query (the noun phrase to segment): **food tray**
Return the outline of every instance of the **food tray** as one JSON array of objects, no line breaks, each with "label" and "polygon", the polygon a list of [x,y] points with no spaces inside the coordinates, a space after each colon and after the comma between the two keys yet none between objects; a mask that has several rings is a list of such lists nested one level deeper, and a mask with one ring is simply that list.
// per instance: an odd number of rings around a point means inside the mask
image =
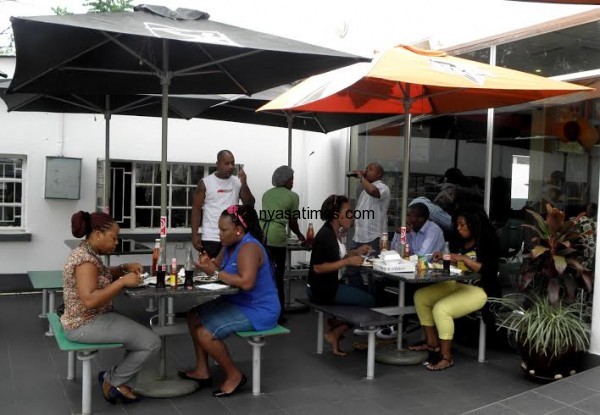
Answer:
[{"label": "food tray", "polygon": [[415,272],[416,268],[415,264],[411,262],[407,261],[399,262],[398,263],[386,264],[381,261],[373,261],[373,269],[378,270],[385,272]]}]

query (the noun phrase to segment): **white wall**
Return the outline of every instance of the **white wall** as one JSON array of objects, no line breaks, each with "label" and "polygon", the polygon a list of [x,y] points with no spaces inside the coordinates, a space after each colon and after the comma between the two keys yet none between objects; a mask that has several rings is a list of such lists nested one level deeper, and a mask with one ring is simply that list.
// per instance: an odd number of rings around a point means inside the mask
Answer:
[{"label": "white wall", "polygon": [[[31,242],[0,242],[0,261],[3,265],[3,273],[22,273],[28,270],[59,269],[69,251],[62,241],[70,238],[70,218],[73,212],[80,210],[94,211],[96,160],[104,157],[104,120],[101,116],[34,113],[7,113],[3,101],[0,105],[0,153],[27,155],[25,180],[26,230],[34,235]],[[271,176],[274,168],[287,163],[287,131],[283,129],[204,120],[169,120],[168,161],[211,163],[215,161],[217,151],[226,148],[232,150],[238,162],[244,164],[250,186],[257,200],[257,208],[261,207],[261,195],[271,187]],[[293,131],[293,166],[296,170],[296,190],[301,196],[301,206],[318,209],[327,194],[343,191],[343,168],[338,161],[338,155],[345,153],[345,131],[325,135],[300,131]],[[111,122],[111,158],[160,161],[161,120],[152,118],[114,116]],[[45,156],[82,157],[81,200],[44,200]],[[149,258],[126,258],[149,262]],[[301,222],[302,229],[306,228],[308,221]]]}]

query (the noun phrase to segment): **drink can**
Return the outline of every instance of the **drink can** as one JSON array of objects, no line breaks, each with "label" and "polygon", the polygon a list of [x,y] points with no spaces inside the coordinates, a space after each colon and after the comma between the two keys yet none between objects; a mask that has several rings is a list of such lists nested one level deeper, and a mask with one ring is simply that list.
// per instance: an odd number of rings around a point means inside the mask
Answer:
[{"label": "drink can", "polygon": [[406,227],[404,226],[401,227],[400,239],[400,243],[403,245],[407,244],[406,243]]}]

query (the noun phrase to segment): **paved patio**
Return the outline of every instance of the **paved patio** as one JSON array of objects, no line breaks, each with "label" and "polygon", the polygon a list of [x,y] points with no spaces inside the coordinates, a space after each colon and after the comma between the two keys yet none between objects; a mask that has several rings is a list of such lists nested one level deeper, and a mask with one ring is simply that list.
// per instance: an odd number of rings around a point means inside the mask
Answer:
[{"label": "paved patio", "polygon": [[[312,312],[288,314],[287,326],[292,334],[269,339],[263,350],[262,396],[254,397],[248,384],[239,395],[224,399],[213,398],[209,390],[205,389],[188,396],[171,399],[146,399],[137,404],[112,406],[103,400],[98,385],[93,384],[93,409],[95,414],[143,414],[178,415],[203,413],[210,414],[361,414],[459,414],[466,413],[479,415],[500,414],[600,414],[600,368],[592,369],[562,381],[543,386],[526,380],[519,371],[519,358],[511,352],[489,349],[487,362],[478,364],[476,347],[456,346],[454,368],[438,373],[430,373],[421,366],[391,366],[376,364],[374,381],[363,380],[366,369],[366,352],[353,351],[342,359],[330,353],[320,356],[315,355],[316,317]],[[41,294],[0,295],[0,399],[0,414],[73,414],[81,411],[81,386],[79,378],[73,382],[66,380],[67,354],[58,350],[54,338],[44,336],[48,322],[38,318],[41,307]],[[177,369],[189,367],[193,362],[192,344],[188,336],[176,336],[168,338],[168,370],[174,373]],[[251,348],[241,339],[231,338],[227,341],[233,356],[247,375],[251,374]],[[119,297],[115,303],[118,310],[143,322],[148,322],[149,313],[145,312],[146,302]],[[94,361],[94,374],[119,359],[123,351],[101,351]],[[342,345],[348,351],[357,337],[349,334]],[[185,311],[192,303],[176,303],[177,311]],[[218,380],[222,374],[216,367],[213,373]],[[299,295],[301,287],[296,285],[295,290]]]}]

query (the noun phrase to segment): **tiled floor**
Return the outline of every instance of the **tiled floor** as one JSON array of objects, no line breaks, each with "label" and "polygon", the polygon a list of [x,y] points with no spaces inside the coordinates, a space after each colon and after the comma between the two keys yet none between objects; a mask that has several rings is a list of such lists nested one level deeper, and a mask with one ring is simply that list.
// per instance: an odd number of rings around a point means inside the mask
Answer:
[{"label": "tiled floor", "polygon": [[[511,353],[489,350],[487,363],[477,363],[475,348],[457,346],[455,353],[456,363],[453,368],[439,373],[430,373],[421,366],[392,366],[376,364],[375,381],[365,381],[366,352],[352,352],[342,359],[329,354],[315,356],[316,316],[311,313],[289,314],[287,324],[292,334],[271,338],[263,349],[263,362],[262,396],[252,397],[249,385],[238,395],[225,399],[212,398],[209,390],[201,390],[191,395],[172,399],[146,399],[137,404],[126,406],[112,406],[103,400],[99,388],[94,384],[92,405],[95,414],[158,414],[162,415],[209,414],[285,414],[292,415],[345,414],[478,414],[600,414],[600,369],[594,369],[559,382],[543,386],[524,379],[519,370],[519,358]],[[76,382],[66,381],[66,353],[59,351],[53,338],[44,336],[47,321],[37,318],[41,308],[41,294],[0,296],[0,414],[50,415],[79,413],[81,409],[81,387],[79,378]],[[173,336],[168,339],[168,372],[191,366],[193,362],[191,342],[187,336]],[[231,338],[226,341],[234,358],[249,376],[251,372],[251,349],[242,339]],[[148,320],[149,314],[145,312],[146,302],[119,297],[115,306],[122,312],[144,322]],[[95,371],[108,367],[120,358],[122,351],[101,351],[93,363]],[[356,337],[350,333],[342,346],[349,351]],[[177,311],[184,311],[192,305],[188,303],[177,303]],[[213,373],[218,380],[220,372],[215,366]],[[154,370],[156,361],[151,363],[148,370]]]}]

